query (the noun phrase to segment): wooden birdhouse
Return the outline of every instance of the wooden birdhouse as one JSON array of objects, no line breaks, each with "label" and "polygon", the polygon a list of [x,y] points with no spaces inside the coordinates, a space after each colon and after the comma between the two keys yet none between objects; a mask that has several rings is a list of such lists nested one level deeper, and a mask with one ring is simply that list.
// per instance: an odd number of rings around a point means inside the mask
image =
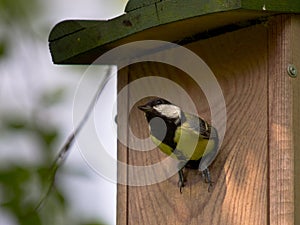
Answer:
[{"label": "wooden birdhouse", "polygon": [[[118,132],[126,140],[118,143],[118,160],[128,166],[118,170],[118,179],[138,181],[127,185],[122,182],[118,184],[117,207],[117,224],[229,224],[233,225],[246,224],[289,224],[300,224],[300,76],[300,14],[300,2],[296,0],[279,1],[275,0],[259,1],[243,0],[130,0],[123,15],[107,21],[70,20],[61,22],[52,30],[49,39],[50,49],[54,64],[91,64],[101,57],[100,64],[118,64],[118,91],[122,94],[122,98],[118,99]],[[209,167],[214,184],[212,191],[208,192],[207,185],[197,171],[185,170],[186,185],[180,194],[177,184],[177,175],[145,185],[139,185],[138,180],[148,178],[146,174],[132,172],[128,167],[155,165],[168,157],[156,148],[152,149],[149,143],[145,143],[146,151],[139,151],[130,145],[132,135],[140,139],[148,139],[149,131],[143,113],[137,109],[137,105],[158,94],[167,95],[186,111],[190,110],[188,102],[192,101],[198,115],[213,123],[212,106],[217,108],[214,113],[222,119],[222,110],[226,112],[226,131],[218,155]],[[190,57],[175,51],[182,48],[194,57],[198,57],[204,66],[196,67]],[[211,105],[205,90],[207,86],[211,95],[218,99],[221,92],[225,103],[223,108],[218,107],[223,104],[215,100]],[[207,74],[213,76],[221,91],[217,91],[206,78]],[[191,72],[197,75],[190,76],[188,68],[198,68]],[[155,178],[162,172],[152,171]],[[172,57],[167,51],[174,51]],[[117,51],[110,55],[106,54],[112,51]],[[189,65],[184,69],[181,65]]]}]

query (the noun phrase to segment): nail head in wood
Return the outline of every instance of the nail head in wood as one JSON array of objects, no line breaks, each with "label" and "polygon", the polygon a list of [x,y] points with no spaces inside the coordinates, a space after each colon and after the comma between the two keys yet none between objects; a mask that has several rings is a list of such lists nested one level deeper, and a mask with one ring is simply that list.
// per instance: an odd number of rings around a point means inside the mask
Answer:
[{"label": "nail head in wood", "polygon": [[297,69],[294,65],[290,64],[288,66],[288,70],[287,68],[289,76],[293,78],[297,77]]}]

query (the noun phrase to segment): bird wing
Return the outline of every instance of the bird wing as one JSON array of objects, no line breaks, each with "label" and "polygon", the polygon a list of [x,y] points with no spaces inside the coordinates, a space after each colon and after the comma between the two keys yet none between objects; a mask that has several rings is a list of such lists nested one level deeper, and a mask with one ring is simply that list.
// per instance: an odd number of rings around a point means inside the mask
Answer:
[{"label": "bird wing", "polygon": [[217,133],[215,129],[205,121],[199,117],[191,114],[185,113],[184,115],[186,119],[181,125],[177,127],[175,134],[174,140],[177,145],[175,153],[178,159],[185,158],[185,160],[198,160],[207,155],[211,156],[216,154],[209,154],[212,152],[217,152]]},{"label": "bird wing", "polygon": [[210,138],[210,134],[211,126],[204,120],[194,115],[185,113],[186,120],[184,124],[183,122],[183,127],[186,129],[190,129],[198,134],[204,139],[208,139]]}]

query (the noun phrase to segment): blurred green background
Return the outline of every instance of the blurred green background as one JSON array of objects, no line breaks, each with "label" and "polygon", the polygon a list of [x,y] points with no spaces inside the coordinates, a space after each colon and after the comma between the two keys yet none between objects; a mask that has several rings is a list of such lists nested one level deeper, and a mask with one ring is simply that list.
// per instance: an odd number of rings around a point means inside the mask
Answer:
[{"label": "blurred green background", "polygon": [[[105,19],[113,17],[122,13],[127,1],[121,0],[108,1],[100,0],[60,0],[47,1],[43,0],[0,0],[0,225],[7,225],[72,224],[90,225],[95,224],[113,224],[114,220],[103,219],[93,215],[84,215],[84,213],[73,212],[72,201],[66,195],[69,184],[55,185],[43,208],[38,211],[34,210],[41,196],[46,190],[49,183],[49,168],[59,148],[72,129],[72,98],[77,83],[86,67],[58,66],[52,64],[47,39],[52,27],[61,20],[70,18],[87,19]],[[77,177],[88,180],[89,176],[85,166],[76,167],[76,162],[68,166],[64,166],[59,172],[58,177]],[[108,205],[107,200],[101,203],[105,209]]]}]

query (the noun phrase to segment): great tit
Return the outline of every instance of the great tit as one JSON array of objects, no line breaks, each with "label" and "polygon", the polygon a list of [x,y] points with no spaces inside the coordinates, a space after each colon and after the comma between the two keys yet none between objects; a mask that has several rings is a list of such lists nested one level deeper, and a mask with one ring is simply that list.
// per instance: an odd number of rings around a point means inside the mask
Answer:
[{"label": "great tit", "polygon": [[184,112],[177,106],[162,98],[155,98],[143,105],[137,107],[144,112],[147,121],[149,125],[150,135],[151,139],[159,148],[164,153],[179,160],[178,167],[178,172],[179,178],[178,185],[181,193],[184,186],[184,181],[183,168],[199,169],[202,173],[202,176],[209,185],[209,192],[213,184],[208,167],[215,157],[218,151],[218,135],[217,130],[200,117]]}]

